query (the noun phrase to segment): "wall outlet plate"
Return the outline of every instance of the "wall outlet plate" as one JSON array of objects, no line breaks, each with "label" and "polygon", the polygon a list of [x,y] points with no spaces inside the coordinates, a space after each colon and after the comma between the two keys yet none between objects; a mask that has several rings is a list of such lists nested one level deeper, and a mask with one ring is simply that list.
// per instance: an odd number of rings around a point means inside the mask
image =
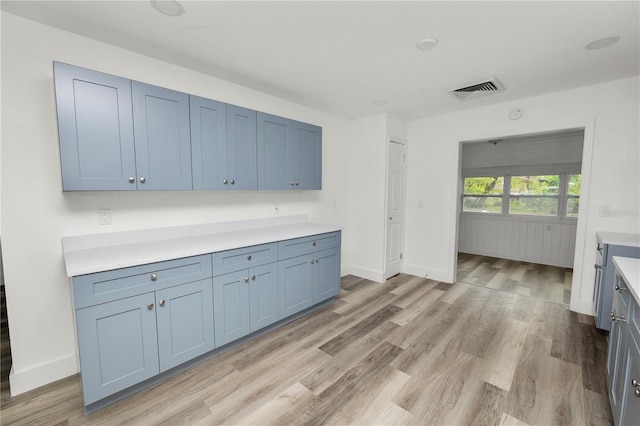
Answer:
[{"label": "wall outlet plate", "polygon": [[102,225],[111,225],[112,223],[112,210],[110,209],[99,209],[99,224]]}]

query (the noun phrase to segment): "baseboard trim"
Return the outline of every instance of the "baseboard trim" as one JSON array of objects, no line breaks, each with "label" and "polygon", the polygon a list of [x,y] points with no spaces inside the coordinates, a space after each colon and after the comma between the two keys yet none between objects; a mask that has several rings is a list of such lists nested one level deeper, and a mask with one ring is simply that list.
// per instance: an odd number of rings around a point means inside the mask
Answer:
[{"label": "baseboard trim", "polygon": [[429,278],[430,279],[447,283],[453,283],[453,278],[448,272],[444,271],[430,269],[415,265],[407,264],[405,263],[403,272],[412,275]]},{"label": "baseboard trim", "polygon": [[385,281],[384,277],[384,273],[380,271],[375,271],[368,269],[355,266],[348,267],[342,268],[342,275],[353,275],[380,283],[382,283]]},{"label": "baseboard trim", "polygon": [[12,366],[9,377],[11,396],[15,396],[29,391],[56,381],[60,380],[78,373],[76,358],[72,354],[35,367],[17,372]]}]

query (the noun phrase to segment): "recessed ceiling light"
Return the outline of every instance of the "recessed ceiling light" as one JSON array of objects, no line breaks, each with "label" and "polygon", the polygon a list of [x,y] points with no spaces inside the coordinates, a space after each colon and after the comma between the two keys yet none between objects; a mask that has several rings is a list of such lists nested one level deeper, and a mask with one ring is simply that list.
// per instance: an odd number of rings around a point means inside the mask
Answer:
[{"label": "recessed ceiling light", "polygon": [[380,100],[375,100],[373,103],[374,105],[379,106],[385,105],[389,102],[387,100],[383,99],[378,99]]},{"label": "recessed ceiling light", "polygon": [[183,15],[185,11],[183,6],[176,0],[150,0],[151,6],[159,12],[166,15],[175,17]]},{"label": "recessed ceiling light", "polygon": [[605,48],[612,45],[620,40],[620,36],[611,36],[594,41],[586,45],[585,48],[587,50],[595,50]]},{"label": "recessed ceiling light", "polygon": [[436,46],[438,44],[438,40],[435,38],[426,38],[417,42],[416,46],[419,50],[423,50],[424,51],[429,50]]}]

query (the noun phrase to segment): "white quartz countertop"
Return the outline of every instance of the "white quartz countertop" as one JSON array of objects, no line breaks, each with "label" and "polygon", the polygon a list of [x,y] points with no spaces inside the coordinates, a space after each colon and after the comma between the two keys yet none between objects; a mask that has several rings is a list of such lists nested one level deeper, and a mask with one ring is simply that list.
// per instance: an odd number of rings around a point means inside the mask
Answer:
[{"label": "white quartz countertop", "polygon": [[597,232],[596,235],[598,242],[602,244],[620,245],[623,246],[640,247],[640,234],[623,233],[613,232]]},{"label": "white quartz countertop", "polygon": [[613,256],[613,261],[617,269],[628,285],[629,290],[638,305],[640,305],[640,259]]},{"label": "white quartz countertop", "polygon": [[337,226],[307,222],[305,216],[289,216],[264,219],[208,224],[146,230],[64,237],[62,241],[66,270],[69,277],[180,258],[302,237],[338,231]]}]

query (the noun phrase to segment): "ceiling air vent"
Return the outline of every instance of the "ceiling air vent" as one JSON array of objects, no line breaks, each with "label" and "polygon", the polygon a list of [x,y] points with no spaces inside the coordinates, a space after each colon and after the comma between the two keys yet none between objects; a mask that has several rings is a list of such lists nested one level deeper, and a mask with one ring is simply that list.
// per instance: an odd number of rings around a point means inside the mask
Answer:
[{"label": "ceiling air vent", "polygon": [[476,83],[466,87],[448,90],[453,96],[460,100],[466,100],[503,91],[505,89],[502,83],[495,77],[490,80]]}]

